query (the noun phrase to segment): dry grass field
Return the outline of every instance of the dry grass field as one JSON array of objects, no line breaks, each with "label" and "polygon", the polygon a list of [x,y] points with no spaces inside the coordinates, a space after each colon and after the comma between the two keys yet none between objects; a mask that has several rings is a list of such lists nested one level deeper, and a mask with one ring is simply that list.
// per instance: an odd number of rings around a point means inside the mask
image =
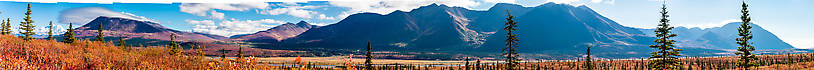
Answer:
[{"label": "dry grass field", "polygon": [[[21,70],[50,70],[54,69],[61,70],[95,70],[100,69],[104,70],[111,69],[136,69],[159,70],[164,69],[179,70],[203,70],[201,69],[228,70],[344,70],[363,69],[364,58],[357,58],[351,59],[347,56],[321,57],[300,57],[299,61],[297,57],[271,57],[265,58],[245,57],[241,58],[235,57],[230,57],[227,59],[222,59],[215,56],[204,56],[205,51],[198,49],[189,49],[180,54],[170,54],[167,48],[160,46],[129,48],[115,46],[115,44],[82,40],[72,43],[64,43],[51,40],[39,40],[25,41],[19,38],[6,35],[0,35],[0,54],[0,69]],[[478,62],[473,60],[468,62],[462,61],[413,60],[378,59],[374,59],[373,62],[375,70],[500,70],[505,66],[499,63],[499,61],[490,60],[485,60]],[[799,70],[812,69],[814,66],[814,54],[789,54],[785,55],[761,55],[757,61],[761,66],[753,68],[761,70]],[[681,60],[684,64],[683,69],[736,69],[734,62],[736,62],[735,57],[700,57],[696,58],[682,58]],[[585,70],[585,60],[574,60],[567,60],[525,61],[521,63],[520,69],[529,70]],[[642,70],[648,68],[646,64],[649,60],[639,59],[627,59],[623,60],[593,60],[592,65],[594,69],[603,70]]]}]

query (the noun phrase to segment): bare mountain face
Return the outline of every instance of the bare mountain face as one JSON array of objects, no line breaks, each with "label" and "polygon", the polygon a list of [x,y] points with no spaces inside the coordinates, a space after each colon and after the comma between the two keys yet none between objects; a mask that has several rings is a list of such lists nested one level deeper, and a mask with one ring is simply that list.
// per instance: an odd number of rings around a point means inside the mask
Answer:
[{"label": "bare mountain face", "polygon": [[[285,47],[290,48],[324,48],[347,49],[360,49],[365,47],[367,42],[372,42],[373,47],[386,51],[426,51],[468,53],[500,53],[501,48],[505,47],[505,36],[506,32],[502,30],[506,21],[507,11],[511,13],[519,24],[517,33],[520,41],[520,52],[533,55],[526,57],[539,58],[544,58],[552,56],[572,56],[576,57],[583,54],[573,52],[584,52],[585,46],[594,46],[597,57],[607,57],[626,58],[647,56],[652,50],[649,46],[655,38],[647,33],[653,32],[635,28],[623,26],[599,14],[587,6],[577,6],[549,3],[534,7],[528,7],[512,4],[499,3],[486,11],[470,10],[459,7],[450,7],[443,5],[434,4],[414,9],[409,12],[397,11],[387,14],[363,13],[351,15],[335,24],[310,29],[294,37],[287,38],[279,37],[275,39],[264,41],[271,41],[275,43],[260,45],[260,47],[271,48]],[[680,47],[690,52],[682,52],[688,56],[700,56],[721,55],[715,53],[727,53],[723,50],[732,48],[713,48],[714,46],[704,47]],[[709,42],[697,42],[701,40],[685,40],[684,44],[709,44],[713,42],[734,42],[734,40],[724,39],[710,39]],[[729,33],[717,32],[714,36],[726,35]],[[479,56],[493,56],[491,55],[475,55]],[[770,48],[758,48],[762,49],[772,49]],[[775,43],[785,43],[781,41]],[[675,31],[683,31],[678,29]]]},{"label": "bare mountain face", "polygon": [[294,37],[310,29],[314,28],[318,28],[318,26],[314,25],[312,25],[304,21],[301,21],[295,24],[293,23],[288,23],[280,25],[277,26],[267,30],[258,32],[251,34],[237,36],[231,40],[234,40],[250,42],[254,42],[273,43],[278,42],[282,40]]},{"label": "bare mountain face", "polygon": [[400,49],[422,49],[420,50],[433,49],[445,50],[454,49],[460,49],[466,47],[473,47],[482,44],[484,35],[468,27],[472,21],[464,16],[469,16],[468,13],[473,11],[458,7],[448,7],[444,5],[433,4],[416,9],[410,12],[397,11],[384,15],[372,13],[364,13],[352,15],[335,24],[325,26],[309,30],[295,37],[284,40],[280,43],[273,44],[270,46],[292,47],[337,48],[346,49],[356,49],[364,47],[366,42],[370,41],[378,48],[387,49],[385,48]]},{"label": "bare mountain face", "polygon": [[[736,35],[738,33],[737,29],[740,26],[741,22],[732,22],[720,27],[706,28],[705,29],[697,28],[678,27],[674,28],[673,32],[679,35],[674,39],[678,40],[677,45],[683,47],[696,47],[700,48],[721,49],[737,49],[739,46],[735,43],[735,39],[741,36]],[[756,24],[752,23],[751,25],[754,28],[750,29],[753,35],[753,39],[749,41],[752,42],[756,49],[773,49],[778,50],[787,49],[791,49],[795,48],[781,40],[776,36],[772,33],[764,29]],[[655,35],[652,33],[653,29],[640,29],[644,32],[648,32],[649,37]]]},{"label": "bare mountain face", "polygon": [[615,56],[622,57],[629,57],[646,56],[650,50],[647,46],[653,39],[637,29],[623,26],[598,14],[589,8],[584,6],[575,7],[570,5],[549,3],[535,7],[523,7],[519,5],[499,3],[489,10],[483,11],[469,10],[464,8],[433,4],[414,9],[409,12],[397,11],[387,14],[363,13],[352,15],[335,24],[314,28],[294,37],[267,46],[298,48],[327,48],[350,49],[359,49],[364,47],[369,40],[374,47],[387,51],[403,51],[407,50],[418,51],[431,51],[448,52],[453,51],[463,53],[499,53],[501,48],[504,47],[505,33],[502,29],[507,17],[507,10],[514,16],[519,23],[518,32],[520,40],[521,53],[542,54],[534,57],[559,56],[576,56],[580,54],[572,52],[581,52],[585,46],[590,44],[599,46],[597,52],[604,52],[598,56],[609,57]]},{"label": "bare mountain face", "polygon": [[229,38],[226,37],[215,35],[200,33],[185,32],[171,29],[165,27],[155,22],[143,21],[113,17],[100,16],[88,23],[80,27],[75,29],[76,33],[77,33],[77,37],[92,37],[97,35],[97,31],[99,28],[99,24],[103,24],[104,34],[105,37],[118,37],[121,35],[127,38],[136,38],[151,39],[166,40],[170,40],[169,36],[172,34],[176,34],[176,41],[203,42],[213,42],[223,40]]},{"label": "bare mountain face", "polygon": [[[508,4],[498,4],[487,12],[501,13],[505,13],[505,8],[522,7],[518,12],[511,12],[519,26],[517,32],[519,40],[521,53],[534,53],[543,55],[532,55],[528,57],[551,58],[556,58],[556,56],[569,56],[578,57],[583,54],[574,52],[584,52],[587,46],[593,46],[594,52],[597,52],[597,57],[609,58],[612,57],[618,58],[647,56],[651,49],[647,46],[655,39],[648,36],[634,28],[623,26],[597,13],[586,6],[574,6],[563,4],[548,3],[534,7],[523,7],[518,5]],[[491,35],[484,46],[481,50],[488,51],[499,52],[505,45],[506,31],[499,29],[496,33]],[[500,18],[507,18],[506,13],[501,16],[494,16]],[[492,23],[501,23],[507,21],[504,19]],[[499,27],[503,27],[503,25],[496,25]],[[508,9],[509,12],[515,9]]]},{"label": "bare mountain face", "polygon": [[[354,14],[334,24],[323,26],[315,26],[303,21],[296,23],[288,23],[252,34],[238,35],[231,38],[208,34],[184,32],[170,29],[162,26],[157,23],[102,16],[81,27],[76,30],[80,37],[94,37],[99,24],[104,24],[105,36],[110,37],[117,37],[121,34],[126,37],[164,40],[168,40],[171,33],[177,34],[177,41],[188,41],[215,42],[225,40],[252,42],[258,48],[276,49],[327,48],[330,54],[337,54],[342,49],[356,50],[364,48],[370,41],[375,50],[382,51],[409,52],[404,54],[423,56],[411,52],[423,52],[442,53],[450,56],[444,57],[455,57],[460,54],[478,56],[498,56],[505,44],[506,33],[503,29],[509,11],[518,23],[519,52],[526,58],[567,59],[573,57],[581,57],[587,46],[591,46],[597,57],[604,58],[634,58],[648,56],[652,49],[648,47],[655,38],[652,34],[652,30],[627,27],[619,24],[599,14],[587,6],[577,6],[549,3],[533,7],[525,7],[513,4],[499,3],[487,10],[469,10],[465,8],[434,4],[414,9],[409,12],[397,11],[387,14],[366,13]],[[678,27],[674,30],[679,36],[673,39],[678,40],[679,47],[687,52],[681,52],[686,56],[712,56],[723,55],[717,53],[730,53],[722,50],[734,48],[735,26],[730,24],[719,28],[701,29],[689,29]],[[758,49],[791,49],[790,46],[770,33],[754,24],[756,45]]]}]

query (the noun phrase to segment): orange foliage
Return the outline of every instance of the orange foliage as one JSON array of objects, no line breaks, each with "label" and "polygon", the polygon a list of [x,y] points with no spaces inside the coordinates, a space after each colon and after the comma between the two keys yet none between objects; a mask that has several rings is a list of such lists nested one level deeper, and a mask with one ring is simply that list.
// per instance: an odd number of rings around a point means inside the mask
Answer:
[{"label": "orange foliage", "polygon": [[0,35],[0,59],[0,69],[23,70],[66,70],[89,69],[97,70],[100,69],[132,69],[163,70],[169,69],[172,70],[191,70],[214,69],[269,69],[275,67],[262,67],[257,65],[256,58],[252,57],[240,59],[221,61],[206,58],[198,53],[187,53],[187,55],[170,55],[167,48],[161,47],[148,47],[134,48],[130,50],[125,50],[116,46],[111,43],[93,42],[85,40],[81,40],[70,44],[58,42],[51,40],[39,40],[25,41],[20,38],[14,37],[7,35]]}]

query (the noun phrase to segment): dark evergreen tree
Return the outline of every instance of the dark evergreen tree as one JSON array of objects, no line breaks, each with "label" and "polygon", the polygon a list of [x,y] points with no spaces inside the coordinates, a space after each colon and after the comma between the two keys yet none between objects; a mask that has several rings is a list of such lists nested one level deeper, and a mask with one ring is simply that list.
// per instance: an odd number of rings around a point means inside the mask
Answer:
[{"label": "dark evergreen tree", "polygon": [[32,14],[31,11],[31,4],[29,3],[27,7],[27,10],[25,14],[26,15],[23,19],[23,22],[21,22],[20,27],[19,29],[24,30],[18,33],[25,35],[21,37],[23,38],[23,39],[27,41],[29,41],[33,39],[35,39],[31,36],[36,34],[37,33],[33,32],[36,26],[32,24],[35,22],[31,19],[30,15]]},{"label": "dark evergreen tree", "polygon": [[50,40],[54,40],[53,37],[53,32],[52,34],[53,28],[53,26],[52,21],[49,21],[49,27],[48,25],[49,30],[47,34],[48,34],[47,38],[45,39]]},{"label": "dark evergreen tree", "polygon": [[238,59],[242,59],[243,58],[243,54],[242,47],[238,46],[239,47],[237,57],[238,55]]},{"label": "dark evergreen tree", "polygon": [[519,63],[518,53],[517,54],[516,50],[519,44],[518,42],[517,35],[513,32],[517,30],[516,27],[518,27],[517,22],[513,21],[514,17],[509,12],[509,10],[507,10],[508,19],[507,17],[506,19],[507,21],[503,30],[507,31],[507,39],[505,40],[506,44],[505,43],[506,47],[501,50],[505,53],[501,54],[507,58],[503,60],[507,62],[507,65],[506,70],[517,70],[516,67]]},{"label": "dark evergreen tree", "polygon": [[753,36],[751,33],[750,29],[752,28],[750,25],[751,18],[748,10],[748,6],[745,2],[742,2],[742,8],[741,13],[742,13],[741,17],[742,23],[738,29],[738,34],[739,38],[736,38],[737,43],[740,47],[737,48],[738,52],[734,53],[739,56],[739,57],[737,65],[738,66],[744,69],[747,69],[754,66],[758,66],[756,65],[758,64],[751,62],[757,59],[753,53],[751,52],[755,50],[755,49],[751,42],[749,42],[750,38],[751,40]]},{"label": "dark evergreen tree", "polygon": [[467,57],[465,58],[465,62],[464,66],[465,70],[470,70],[470,67],[469,64],[470,66],[469,61],[470,60],[469,57]]},{"label": "dark evergreen tree", "polygon": [[4,29],[6,29],[5,25],[8,23],[4,20],[2,20],[2,23],[0,25],[0,34],[4,35],[8,35],[5,33],[8,32]]},{"label": "dark evergreen tree", "polygon": [[221,61],[224,61],[226,58],[226,52],[229,51],[224,49],[224,48],[221,48],[221,49],[217,51],[221,52],[221,57],[220,55]]},{"label": "dark evergreen tree", "polygon": [[373,59],[371,49],[372,49],[370,41],[368,41],[367,46],[366,53],[365,57],[366,55],[365,66],[366,70],[373,70],[372,67],[371,62],[372,64],[372,57]]},{"label": "dark evergreen tree", "polygon": [[475,64],[476,62],[475,66],[475,69],[480,70],[482,70],[481,66],[481,62],[479,57],[478,60],[477,58]]},{"label": "dark evergreen tree", "polygon": [[180,53],[180,51],[178,47],[180,47],[180,45],[175,42],[174,38],[175,34],[173,33],[171,33],[170,38],[170,46],[169,44],[168,49],[170,49],[170,53],[173,55],[176,55]]},{"label": "dark evergreen tree", "polygon": [[7,18],[7,20],[5,20],[5,24],[3,25],[0,25],[1,26],[2,26],[2,29],[1,28],[0,30],[2,30],[2,33],[1,31],[0,33],[1,34],[5,35],[9,35],[14,31],[11,31],[11,23],[10,18]]},{"label": "dark evergreen tree", "polygon": [[584,66],[586,66],[586,70],[593,70],[591,54],[591,49],[590,51],[591,47],[592,46],[587,46],[586,53],[587,57],[586,55],[586,62]]},{"label": "dark evergreen tree", "polygon": [[120,34],[119,37],[119,45],[121,48],[128,49],[127,47],[129,47],[126,45],[126,41],[125,43],[123,36],[124,38],[124,36]]},{"label": "dark evergreen tree", "polygon": [[647,58],[650,59],[655,59],[650,61],[651,68],[659,70],[670,69],[677,69],[681,66],[680,65],[679,61],[677,57],[682,55],[678,52],[683,50],[681,49],[677,49],[675,45],[674,45],[676,41],[674,40],[669,39],[676,36],[678,36],[677,35],[670,32],[670,30],[674,28],[668,24],[670,20],[666,18],[670,16],[666,13],[668,13],[666,6],[666,4],[663,4],[662,11],[660,12],[661,14],[661,18],[659,22],[658,27],[654,31],[656,34],[657,39],[654,42],[658,43],[655,45],[650,45],[649,47],[657,49],[657,51],[651,52],[651,57]]},{"label": "dark evergreen tree", "polygon": [[67,28],[67,30],[63,35],[64,39],[63,37],[63,42],[66,43],[71,43],[75,42],[76,38],[75,40],[75,34],[72,27],[72,23],[69,23],[69,28]]},{"label": "dark evergreen tree", "polygon": [[97,31],[97,35],[95,41],[98,41],[105,42],[104,40],[104,36],[103,29],[104,31],[103,24],[104,23],[99,23]]}]

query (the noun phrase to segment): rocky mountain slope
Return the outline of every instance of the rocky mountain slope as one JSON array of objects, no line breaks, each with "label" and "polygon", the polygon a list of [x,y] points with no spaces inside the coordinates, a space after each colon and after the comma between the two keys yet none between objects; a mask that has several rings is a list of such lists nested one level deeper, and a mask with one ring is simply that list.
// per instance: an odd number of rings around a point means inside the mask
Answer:
[{"label": "rocky mountain slope", "polygon": [[141,21],[129,19],[114,17],[101,16],[82,26],[75,29],[76,34],[77,32],[77,37],[92,37],[97,35],[97,31],[99,28],[99,24],[103,24],[102,28],[104,29],[104,37],[118,37],[123,36],[127,38],[140,38],[147,39],[170,40],[169,37],[172,34],[176,34],[176,41],[185,41],[208,42],[214,42],[223,40],[229,38],[225,37],[216,35],[200,33],[186,32],[176,30],[167,28],[155,22]]}]

